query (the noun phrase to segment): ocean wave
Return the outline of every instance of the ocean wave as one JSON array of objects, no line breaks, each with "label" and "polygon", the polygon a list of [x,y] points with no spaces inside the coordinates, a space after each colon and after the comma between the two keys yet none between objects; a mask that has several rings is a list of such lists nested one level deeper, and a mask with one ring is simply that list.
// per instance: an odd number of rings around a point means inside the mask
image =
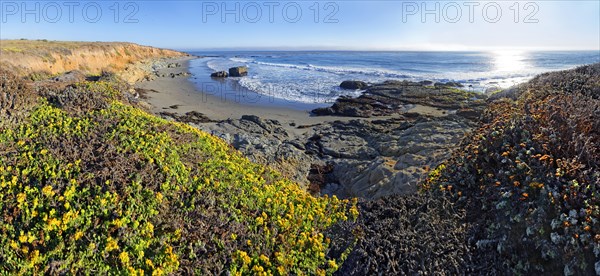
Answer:
[{"label": "ocean wave", "polygon": [[371,76],[394,78],[413,78],[414,76],[407,74],[399,72],[395,72],[387,70],[371,69],[365,69],[349,67],[323,66],[311,65],[313,64],[302,65],[279,63],[273,63],[256,61],[252,61],[253,64],[268,66],[301,70],[321,72],[334,74],[339,75],[353,74]]},{"label": "ocean wave", "polygon": [[269,81],[257,78],[242,78],[237,81],[238,83],[247,89],[263,95],[270,96],[295,102],[312,103],[333,103],[340,95],[356,96],[360,95],[360,91],[350,91],[348,90],[342,91],[333,85],[328,86],[324,86],[311,82],[297,82],[293,83],[289,82],[282,83]]},{"label": "ocean wave", "polygon": [[[480,72],[439,72],[411,69],[410,72],[404,72],[374,68],[360,68],[341,66],[324,66],[309,64],[300,64],[278,63],[259,61],[249,58],[234,57],[221,61],[224,63],[242,63],[248,66],[255,65],[259,67],[270,67],[329,74],[340,76],[346,78],[353,78],[369,82],[380,82],[388,79],[417,81],[428,80],[442,82],[452,81],[466,84],[475,82],[478,83],[486,83],[491,81],[514,80],[520,80],[524,78],[529,78],[544,71],[537,71],[505,73],[500,73],[492,71]],[[342,77],[338,80],[344,80]],[[292,76],[292,73],[287,74]]]},{"label": "ocean wave", "polygon": [[249,58],[235,57],[231,57],[233,58],[229,58],[230,61],[242,63],[249,63],[253,61],[253,59]]}]

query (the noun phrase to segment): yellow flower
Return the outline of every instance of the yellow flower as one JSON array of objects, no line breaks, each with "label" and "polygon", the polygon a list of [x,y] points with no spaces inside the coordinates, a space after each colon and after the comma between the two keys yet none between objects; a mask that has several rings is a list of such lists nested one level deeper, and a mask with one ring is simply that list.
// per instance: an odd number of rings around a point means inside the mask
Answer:
[{"label": "yellow flower", "polygon": [[[71,200],[75,194],[76,190],[75,186],[73,185],[72,185],[65,191],[64,196],[67,200]],[[74,181],[73,179],[72,181]]]},{"label": "yellow flower", "polygon": [[164,274],[164,273],[161,268],[156,268],[154,271],[153,269],[152,276],[156,276],[154,275],[159,276]]},{"label": "yellow flower", "polygon": [[251,263],[251,259],[245,251],[238,251],[239,256],[245,266]]},{"label": "yellow flower", "polygon": [[24,231],[21,231],[21,235],[19,236],[19,240],[22,244],[23,243],[27,242],[27,236],[22,232]]},{"label": "yellow flower", "polygon": [[148,235],[152,235],[154,232],[154,227],[152,223],[148,222],[147,222],[145,226],[145,231]]},{"label": "yellow flower", "polygon": [[259,273],[263,272],[264,270],[264,268],[262,266],[258,265],[254,265],[252,269],[254,272]]},{"label": "yellow flower", "polygon": [[39,256],[40,254],[39,250],[34,250],[31,255],[31,262],[34,264],[38,263],[40,260]]},{"label": "yellow flower", "polygon": [[17,201],[19,204],[23,203],[26,199],[26,195],[23,193],[19,193],[17,196]]},{"label": "yellow flower", "polygon": [[42,193],[47,196],[50,197],[54,195],[55,194],[50,185],[45,186],[42,190]]},{"label": "yellow flower", "polygon": [[162,204],[163,198],[163,197],[162,193],[158,192],[156,193],[156,197],[160,204],[161,202]]},{"label": "yellow flower", "polygon": [[127,252],[122,252],[119,254],[119,258],[124,265],[127,265],[129,262],[130,261],[129,256]]},{"label": "yellow flower", "polygon": [[61,222],[62,221],[55,219],[57,218],[51,218],[47,220],[48,229],[51,230],[55,228],[56,227],[60,226]]},{"label": "yellow flower", "polygon": [[338,265],[336,264],[335,260],[329,260],[328,263],[328,265],[331,269],[336,270],[338,269]]},{"label": "yellow flower", "polygon": [[28,232],[27,235],[27,242],[29,243],[33,243],[31,242],[35,241],[36,237],[32,234]]},{"label": "yellow flower", "polygon": [[264,264],[269,265],[270,265],[270,261],[268,257],[263,254],[261,254],[261,256],[259,258]]},{"label": "yellow flower", "polygon": [[106,251],[108,252],[119,249],[118,243],[111,237],[110,236],[107,240]]},{"label": "yellow flower", "polygon": [[148,267],[154,268],[154,264],[153,264],[152,260],[148,259],[146,259],[145,262]]},{"label": "yellow flower", "polygon": [[77,231],[74,236],[74,240],[76,241],[80,239],[83,235],[83,232],[81,231]]},{"label": "yellow flower", "polygon": [[119,228],[121,228],[124,224],[123,219],[114,219],[112,222],[112,224]]}]

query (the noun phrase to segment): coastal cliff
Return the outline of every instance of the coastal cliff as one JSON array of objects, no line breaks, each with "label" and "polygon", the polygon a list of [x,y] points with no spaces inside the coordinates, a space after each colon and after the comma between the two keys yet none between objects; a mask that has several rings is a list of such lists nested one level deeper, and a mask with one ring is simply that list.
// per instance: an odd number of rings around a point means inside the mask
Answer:
[{"label": "coastal cliff", "polygon": [[87,74],[99,74],[104,71],[119,72],[122,78],[131,83],[142,80],[147,74],[140,64],[156,58],[166,58],[187,56],[187,54],[171,50],[138,45],[133,43],[113,42],[72,42],[37,40],[0,40],[0,63],[4,68],[9,69],[21,76],[29,76],[34,79],[40,79],[70,71],[77,70]]}]

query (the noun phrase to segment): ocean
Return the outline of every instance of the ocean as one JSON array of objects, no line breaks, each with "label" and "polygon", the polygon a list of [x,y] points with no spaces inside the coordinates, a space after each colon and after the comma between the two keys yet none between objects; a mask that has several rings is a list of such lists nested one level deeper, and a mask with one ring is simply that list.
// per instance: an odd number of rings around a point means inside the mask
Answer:
[{"label": "ocean", "polygon": [[[358,96],[362,91],[341,90],[338,85],[345,80],[358,80],[370,83],[376,83],[388,80],[397,80],[446,82],[450,81],[462,83],[465,90],[484,92],[490,89],[505,88],[524,82],[543,72],[569,69],[581,65],[600,62],[600,51],[567,51],[545,52],[508,51],[488,52],[367,52],[337,51],[239,51],[190,51],[189,53],[204,57],[190,62],[190,71],[194,75],[192,79],[200,90],[215,93],[227,94],[241,90],[268,98],[270,103],[279,104],[292,104],[297,107],[303,108],[332,102],[341,95]],[[240,78],[229,78],[225,80],[214,80],[209,77],[211,72],[225,70],[234,66],[246,66],[250,69],[248,76]],[[252,102],[251,98],[243,100],[239,101]]]}]

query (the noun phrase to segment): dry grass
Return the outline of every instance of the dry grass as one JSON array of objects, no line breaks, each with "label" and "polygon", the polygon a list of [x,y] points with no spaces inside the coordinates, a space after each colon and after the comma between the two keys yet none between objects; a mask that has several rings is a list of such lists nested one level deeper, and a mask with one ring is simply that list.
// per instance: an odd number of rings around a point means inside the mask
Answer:
[{"label": "dry grass", "polygon": [[138,45],[132,43],[110,42],[74,42],[33,40],[0,40],[0,63],[3,67],[12,69],[18,74],[23,76],[35,74],[42,72],[52,75],[73,70],[79,70],[91,74],[97,74],[104,70],[116,72],[130,70],[131,65],[152,58],[185,56],[181,52]]}]

